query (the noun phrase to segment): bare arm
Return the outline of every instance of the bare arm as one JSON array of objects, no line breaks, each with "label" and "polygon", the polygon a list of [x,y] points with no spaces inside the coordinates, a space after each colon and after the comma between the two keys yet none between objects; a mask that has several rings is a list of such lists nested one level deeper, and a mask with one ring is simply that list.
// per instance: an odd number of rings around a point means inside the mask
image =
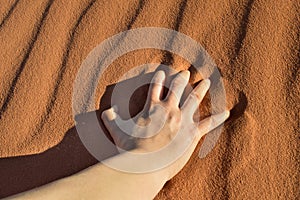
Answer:
[{"label": "bare arm", "polygon": [[[194,122],[193,116],[198,107],[210,86],[210,80],[204,80],[194,89],[185,102],[179,109],[179,101],[182,95],[183,91],[189,80],[189,71],[182,71],[172,82],[169,94],[165,100],[160,99],[163,88],[163,82],[166,76],[161,70],[155,74],[151,84],[147,101],[143,111],[136,116],[133,120],[136,124],[134,126],[118,116],[116,108],[112,108],[103,112],[102,117],[105,125],[111,134],[116,144],[121,148],[127,151],[105,161],[109,163],[126,163],[131,154],[145,154],[157,151],[161,149],[171,142],[175,141],[174,145],[167,149],[167,154],[161,154],[161,157],[157,158],[157,162],[167,159],[166,155],[173,155],[178,153],[178,145],[187,141],[189,145],[184,150],[171,164],[157,169],[147,173],[128,173],[113,169],[101,163],[95,165],[67,178],[61,179],[46,185],[18,195],[8,198],[11,199],[28,199],[32,200],[39,199],[73,199],[71,200],[81,199],[153,199],[163,186],[163,185],[180,171],[188,161],[201,137],[224,122],[230,116],[228,111],[209,117],[198,123]],[[124,132],[124,128],[133,131],[128,135]],[[165,123],[161,124],[157,119],[161,119]],[[144,165],[152,165],[151,160]],[[178,134],[184,138],[177,137]],[[161,126],[158,131],[157,126]]]}]

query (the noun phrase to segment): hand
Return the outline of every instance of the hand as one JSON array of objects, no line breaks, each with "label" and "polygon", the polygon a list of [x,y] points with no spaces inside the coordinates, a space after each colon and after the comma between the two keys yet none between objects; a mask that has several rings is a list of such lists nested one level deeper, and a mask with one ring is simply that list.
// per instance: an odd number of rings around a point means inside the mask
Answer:
[{"label": "hand", "polygon": [[[132,150],[139,153],[144,153],[156,151],[167,145],[174,140],[175,136],[180,133],[184,135],[184,140],[190,141],[188,149],[175,162],[164,169],[168,174],[169,179],[179,172],[189,159],[201,137],[224,122],[229,117],[229,112],[225,111],[222,113],[211,116],[199,122],[194,122],[193,117],[210,86],[210,79],[203,80],[189,95],[183,105],[179,108],[179,103],[184,90],[188,83],[190,75],[189,71],[183,71],[176,76],[172,82],[167,97],[163,100],[161,100],[163,89],[163,84],[165,80],[165,73],[162,71],[158,71],[153,78],[150,86],[147,100],[143,110],[136,116],[132,119],[128,120],[122,120],[118,114],[117,106],[115,106],[107,110],[102,113],[102,119],[106,127],[110,133],[116,145],[120,148],[127,150]],[[179,144],[170,149],[170,154],[178,153],[177,146],[184,141],[174,141]]]}]

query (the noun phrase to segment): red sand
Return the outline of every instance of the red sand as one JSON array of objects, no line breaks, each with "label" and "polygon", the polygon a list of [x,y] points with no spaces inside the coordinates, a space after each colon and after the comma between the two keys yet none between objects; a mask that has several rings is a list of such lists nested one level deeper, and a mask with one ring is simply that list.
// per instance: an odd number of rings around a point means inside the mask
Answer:
[{"label": "red sand", "polygon": [[[90,51],[105,39],[124,30],[147,26],[164,27],[176,30],[185,34],[202,44],[219,67],[225,82],[228,107],[231,111],[231,118],[226,122],[224,131],[213,151],[204,159],[197,159],[199,147],[186,167],[168,183],[155,199],[296,199],[299,194],[299,95],[300,88],[299,79],[299,0],[265,0],[231,1],[227,0],[222,2],[197,0],[151,1],[90,1],[86,0],[34,1],[2,0],[0,7],[0,70],[1,87],[0,94],[0,197],[8,196],[74,173],[96,162],[83,147],[74,129],[71,106],[73,83],[78,69]],[[109,90],[106,86],[116,83],[119,77],[131,68],[148,62],[170,64],[176,69],[189,69],[189,64],[180,57],[157,50],[139,50],[123,56],[114,62],[107,72],[98,88],[100,111],[108,107]],[[199,81],[199,77],[194,75],[192,83]],[[101,98],[105,91],[108,97]]]}]

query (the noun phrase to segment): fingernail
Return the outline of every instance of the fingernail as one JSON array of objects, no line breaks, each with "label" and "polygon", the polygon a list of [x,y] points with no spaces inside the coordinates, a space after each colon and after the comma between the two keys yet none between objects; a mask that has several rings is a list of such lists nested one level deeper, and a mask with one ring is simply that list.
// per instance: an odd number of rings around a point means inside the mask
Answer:
[{"label": "fingernail", "polygon": [[227,119],[230,115],[230,112],[231,111],[228,110],[224,111],[224,114]]},{"label": "fingernail", "polygon": [[225,120],[229,117],[230,113],[228,110],[227,110],[223,111],[223,112],[218,114],[219,116],[220,117],[221,117]]},{"label": "fingernail", "polygon": [[203,83],[208,86],[209,88],[211,83],[210,79],[205,79],[201,82],[205,82]]},{"label": "fingernail", "polygon": [[229,116],[230,112],[227,110],[224,111],[216,114],[212,115],[217,119],[221,121],[225,121]]},{"label": "fingernail", "polygon": [[115,106],[112,106],[113,112],[117,113],[118,112],[118,108],[117,105],[113,105]]},{"label": "fingernail", "polygon": [[189,79],[190,75],[190,72],[187,70],[183,70],[185,71],[181,71],[180,73],[184,78]]},{"label": "fingernail", "polygon": [[189,77],[190,73],[189,70],[184,70],[181,72],[185,75],[188,75]]},{"label": "fingernail", "polygon": [[165,72],[161,70],[160,69],[157,73],[156,71],[155,77],[153,81],[156,83],[158,82],[162,82],[164,80],[165,76]]}]

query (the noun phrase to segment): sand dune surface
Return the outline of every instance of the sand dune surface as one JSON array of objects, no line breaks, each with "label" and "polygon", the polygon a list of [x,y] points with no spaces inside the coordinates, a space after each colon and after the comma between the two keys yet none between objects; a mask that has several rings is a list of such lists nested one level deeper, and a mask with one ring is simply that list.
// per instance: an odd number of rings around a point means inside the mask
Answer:
[{"label": "sand dune surface", "polygon": [[[147,0],[114,0],[110,1],[98,0],[27,0],[2,0],[0,4],[0,175],[0,198],[30,189],[75,173],[97,162],[88,152],[82,144],[74,128],[74,121],[72,113],[72,100],[73,84],[82,62],[95,47],[106,39],[120,32],[141,27],[162,27],[178,31],[187,35],[203,46],[214,61],[222,75],[226,91],[227,108],[231,110],[231,117],[225,124],[222,134],[213,150],[203,159],[198,158],[199,146],[185,168],[175,177],[167,183],[155,199],[295,199],[299,198],[299,93],[300,89],[299,64],[299,14],[300,3],[296,0],[232,0],[216,1],[194,0],[153,1]],[[99,83],[96,94],[99,112],[110,106],[109,100],[111,91],[121,76],[134,67],[146,63],[160,63],[171,66],[176,70],[190,69],[192,73],[191,83],[196,83],[201,79],[185,59],[173,53],[155,49],[141,49],[126,54],[116,59],[104,73]],[[136,94],[137,100],[132,100],[130,108],[134,114],[142,107],[147,90],[143,88]]]}]

